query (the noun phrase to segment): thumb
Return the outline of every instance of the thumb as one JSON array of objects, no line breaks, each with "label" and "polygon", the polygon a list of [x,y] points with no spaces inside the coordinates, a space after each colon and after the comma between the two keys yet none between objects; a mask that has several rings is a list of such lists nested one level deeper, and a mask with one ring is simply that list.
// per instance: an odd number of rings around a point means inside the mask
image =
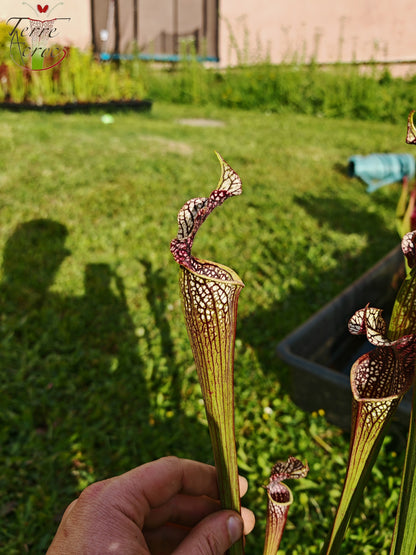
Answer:
[{"label": "thumb", "polygon": [[189,553],[196,555],[222,555],[238,540],[243,536],[243,521],[240,515],[234,511],[226,510],[222,510],[213,513],[206,517],[193,528],[172,555],[189,555]]}]

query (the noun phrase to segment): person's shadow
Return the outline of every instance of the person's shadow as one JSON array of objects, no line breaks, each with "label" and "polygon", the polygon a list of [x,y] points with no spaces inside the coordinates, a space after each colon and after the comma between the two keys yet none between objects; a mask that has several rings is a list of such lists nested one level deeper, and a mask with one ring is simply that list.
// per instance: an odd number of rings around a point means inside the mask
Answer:
[{"label": "person's shadow", "polygon": [[7,406],[9,416],[8,435],[4,444],[11,446],[21,433],[34,434],[36,440],[25,442],[29,449],[39,446],[39,453],[27,453],[27,459],[45,469],[45,457],[63,461],[71,467],[68,477],[76,475],[80,468],[84,470],[85,480],[117,470],[126,452],[139,451],[139,445],[147,445],[141,434],[150,431],[148,398],[134,327],[127,305],[122,281],[107,264],[87,264],[85,272],[85,294],[78,296],[63,296],[51,288],[61,264],[70,253],[65,247],[68,231],[61,223],[45,219],[39,219],[19,224],[6,243],[3,258],[3,279],[0,286],[1,314],[1,341],[0,370],[5,387],[2,407]]},{"label": "person's shadow", "polygon": [[[171,453],[209,460],[211,452],[207,430],[181,411],[179,371],[166,314],[166,282],[144,259],[146,281],[143,299],[147,298],[160,339],[161,351],[168,364],[170,379],[158,371],[158,359],[149,363],[155,369],[150,381],[145,375],[149,362],[148,341],[154,331],[146,329],[138,335],[128,307],[123,282],[108,263],[86,264],[84,276],[84,295],[61,295],[54,286],[57,273],[70,251],[64,246],[69,232],[63,224],[47,219],[39,219],[19,224],[7,241],[3,255],[3,277],[0,287],[0,424],[1,435],[0,466],[11,463],[14,471],[7,473],[4,504],[7,516],[29,510],[21,496],[36,489],[35,502],[40,510],[57,518],[78,492],[90,482],[118,474],[149,460]],[[171,397],[169,420],[155,416],[152,401],[160,388]],[[47,532],[53,533],[57,523],[49,521]],[[15,453],[7,464],[1,453]],[[47,547],[50,537],[46,535],[45,545],[36,545],[41,550]],[[169,438],[161,442],[161,433]]]}]

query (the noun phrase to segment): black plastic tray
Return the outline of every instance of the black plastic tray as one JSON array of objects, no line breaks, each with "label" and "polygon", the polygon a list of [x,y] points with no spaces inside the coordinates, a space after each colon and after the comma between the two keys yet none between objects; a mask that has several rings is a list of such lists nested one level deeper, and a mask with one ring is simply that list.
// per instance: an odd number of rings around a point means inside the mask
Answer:
[{"label": "black plastic tray", "polygon": [[59,112],[69,113],[76,112],[84,112],[105,111],[110,112],[126,110],[143,111],[148,111],[152,109],[153,100],[143,99],[145,100],[116,100],[104,102],[69,102],[62,104],[35,104],[27,102],[16,103],[12,102],[4,102],[0,103],[0,109],[19,112],[24,111]]},{"label": "black plastic tray", "polygon": [[[349,333],[347,327],[348,321],[353,314],[368,303],[372,306],[383,309],[385,320],[389,318],[397,292],[404,278],[404,262],[401,248],[397,247],[356,281],[278,344],[277,351],[281,359],[288,363],[292,370],[292,400],[305,411],[325,410],[326,418],[331,422],[346,430],[350,428],[351,406],[352,398],[349,375],[351,366],[358,357],[373,348],[363,336],[354,336]],[[404,425],[408,426],[411,404],[409,393],[399,406],[394,419]]]}]

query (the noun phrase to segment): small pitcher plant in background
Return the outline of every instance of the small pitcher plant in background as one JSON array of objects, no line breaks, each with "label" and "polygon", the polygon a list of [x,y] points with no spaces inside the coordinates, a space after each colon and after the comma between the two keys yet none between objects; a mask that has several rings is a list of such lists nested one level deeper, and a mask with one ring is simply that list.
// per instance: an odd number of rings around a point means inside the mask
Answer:
[{"label": "small pitcher plant in background", "polygon": [[[331,532],[328,536],[322,550],[323,555],[338,553],[347,527],[364,489],[382,443],[387,424],[396,410],[403,397],[413,384],[415,375],[416,347],[416,264],[415,197],[414,188],[410,191],[405,181],[396,214],[400,231],[407,231],[402,240],[402,248],[406,265],[406,277],[397,295],[388,329],[381,315],[381,310],[367,306],[357,311],[349,322],[349,331],[354,334],[365,334],[368,340],[375,348],[357,360],[351,368],[351,385],[353,396],[352,430],[348,466],[343,490]],[[414,393],[403,476],[394,532],[390,551],[391,555],[408,555],[416,552],[416,396]],[[408,118],[407,143],[416,144],[416,129],[413,123],[413,111]]]},{"label": "small pitcher plant in background", "polygon": [[[196,232],[211,212],[228,198],[241,194],[241,182],[239,177],[229,165],[219,156],[222,172],[218,186],[208,198],[197,198],[189,200],[178,213],[178,235],[171,243],[171,252],[180,266],[180,288],[186,325],[201,387],[218,476],[220,496],[222,507],[240,512],[241,508],[239,490],[234,418],[234,347],[235,341],[238,299],[241,290],[244,286],[243,282],[233,270],[223,265],[194,257],[191,251]],[[245,552],[242,540],[230,548],[230,553],[237,555]]]},{"label": "small pitcher plant in background", "polygon": [[356,312],[349,322],[349,329],[352,334],[365,334],[369,342],[377,348],[359,358],[354,364],[351,370],[351,385],[353,397],[352,431],[348,466],[342,494],[332,530],[324,546],[323,553],[338,553],[344,535],[353,512],[357,506],[382,443],[387,425],[404,395],[411,388],[414,376],[416,334],[406,334],[401,323],[404,316],[401,312],[401,304],[396,302],[396,308],[391,321],[389,331],[386,336],[386,325],[379,309],[367,307]]},{"label": "small pitcher plant in background", "polygon": [[290,457],[286,462],[277,462],[272,469],[269,483],[266,487],[268,499],[266,525],[266,531],[263,555],[276,555],[278,551],[286,523],[289,509],[293,501],[293,496],[291,491],[283,482],[283,480],[297,478],[295,479],[306,477],[309,470],[308,465],[303,463],[294,457]]}]

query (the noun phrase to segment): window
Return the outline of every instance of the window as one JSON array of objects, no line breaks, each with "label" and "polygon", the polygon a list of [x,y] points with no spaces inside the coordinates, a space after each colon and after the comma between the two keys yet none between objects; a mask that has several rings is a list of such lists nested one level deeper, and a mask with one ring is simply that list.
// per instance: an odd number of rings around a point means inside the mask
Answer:
[{"label": "window", "polygon": [[176,61],[181,54],[195,52],[204,60],[218,60],[218,0],[91,0],[92,39],[95,52],[99,53],[102,57],[112,57],[138,52],[142,58]]}]

